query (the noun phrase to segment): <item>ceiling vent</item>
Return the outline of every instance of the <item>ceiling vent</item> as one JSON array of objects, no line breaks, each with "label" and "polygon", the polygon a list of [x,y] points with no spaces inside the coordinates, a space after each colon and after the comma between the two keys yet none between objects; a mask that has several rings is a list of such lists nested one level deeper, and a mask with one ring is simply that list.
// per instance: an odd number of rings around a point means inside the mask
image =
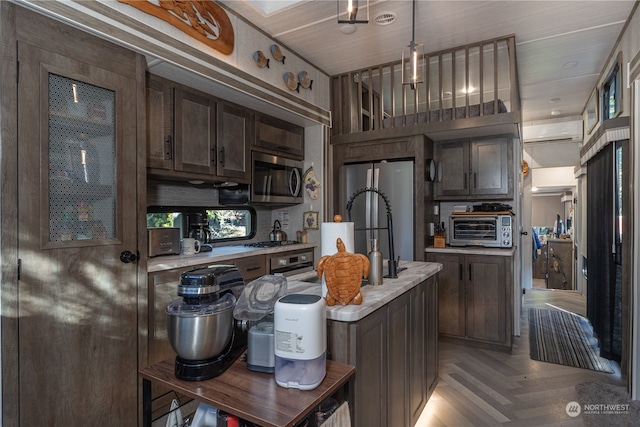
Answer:
[{"label": "ceiling vent", "polygon": [[396,18],[396,14],[392,12],[383,12],[375,16],[374,21],[379,25],[388,25],[394,22]]}]

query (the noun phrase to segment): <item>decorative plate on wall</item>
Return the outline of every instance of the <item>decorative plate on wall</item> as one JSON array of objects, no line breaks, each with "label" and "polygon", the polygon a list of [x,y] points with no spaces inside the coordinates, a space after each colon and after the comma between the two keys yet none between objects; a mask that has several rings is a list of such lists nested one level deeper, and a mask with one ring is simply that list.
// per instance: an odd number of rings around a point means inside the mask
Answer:
[{"label": "decorative plate on wall", "polygon": [[286,72],[283,77],[286,85],[288,89],[293,90],[295,90],[299,92],[299,83],[292,72]]},{"label": "decorative plate on wall", "polygon": [[285,63],[285,56],[283,55],[279,46],[275,44],[273,44],[270,49],[272,55],[275,60],[280,62]]},{"label": "decorative plate on wall", "polygon": [[269,68],[269,62],[270,60],[265,56],[263,52],[259,51],[256,51],[253,56],[254,60],[259,67],[262,68],[266,67]]},{"label": "decorative plate on wall", "polygon": [[302,88],[311,90],[313,80],[310,79],[308,73],[305,71],[301,71],[298,75],[298,80]]}]

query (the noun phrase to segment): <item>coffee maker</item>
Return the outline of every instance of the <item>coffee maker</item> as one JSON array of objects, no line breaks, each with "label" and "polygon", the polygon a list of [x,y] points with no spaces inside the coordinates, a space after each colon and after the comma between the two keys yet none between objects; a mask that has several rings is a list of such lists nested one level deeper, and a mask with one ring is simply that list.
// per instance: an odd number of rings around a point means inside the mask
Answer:
[{"label": "coffee maker", "polygon": [[190,381],[199,381],[215,377],[221,374],[246,350],[247,336],[240,323],[233,318],[233,311],[238,297],[242,294],[244,283],[240,271],[233,265],[213,265],[208,267],[190,270],[182,274],[178,286],[178,298],[170,303],[166,308],[168,337],[171,345],[177,355],[175,361],[175,375],[180,379]]},{"label": "coffee maker", "polygon": [[199,212],[192,212],[187,215],[188,226],[187,237],[193,238],[204,244],[210,243],[211,239],[211,234],[207,217],[205,213]]}]

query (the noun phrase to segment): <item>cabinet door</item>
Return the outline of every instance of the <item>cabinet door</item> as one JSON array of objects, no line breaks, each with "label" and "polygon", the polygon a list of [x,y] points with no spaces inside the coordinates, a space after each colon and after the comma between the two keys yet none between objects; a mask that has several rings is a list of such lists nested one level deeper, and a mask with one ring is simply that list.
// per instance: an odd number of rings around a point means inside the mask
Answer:
[{"label": "cabinet door", "polygon": [[[354,364],[357,368],[355,381],[354,424],[360,426],[387,426],[387,416],[388,412],[387,405],[381,404],[388,401],[390,393],[388,383],[388,359],[387,355],[388,339],[387,308],[383,307],[358,322],[354,332],[355,336],[355,361],[341,362]],[[345,342],[341,342],[336,345],[345,345]]]},{"label": "cabinet door", "polygon": [[441,181],[436,181],[435,190],[436,196],[457,196],[470,194],[469,183],[469,145],[467,140],[458,142],[436,143],[436,158],[440,160],[438,165],[441,175]]},{"label": "cabinet door", "polygon": [[256,114],[255,123],[256,123],[254,145],[263,151],[270,152],[273,154],[282,154],[290,157],[302,159],[304,156],[304,128],[267,116]]},{"label": "cabinet door", "polygon": [[267,274],[267,260],[265,255],[257,255],[248,257],[235,259],[232,262],[241,272],[245,284],[262,276]]},{"label": "cabinet door", "polygon": [[410,321],[409,325],[410,331],[408,376],[409,392],[410,425],[415,425],[426,402],[426,396],[427,374],[426,365],[427,361],[425,352],[427,348],[425,344],[427,337],[428,320],[426,316],[427,312],[427,281],[410,290]]},{"label": "cabinet door", "polygon": [[174,90],[174,136],[175,158],[174,167],[176,171],[200,173],[212,175],[216,175],[215,124],[216,126],[215,103],[211,97],[177,85]]},{"label": "cabinet door", "polygon": [[407,426],[411,425],[409,413],[409,385],[408,376],[414,374],[409,372],[409,344],[410,304],[409,293],[405,293],[388,304],[388,382],[388,398],[389,408],[387,425]]},{"label": "cabinet door", "polygon": [[499,343],[505,343],[507,336],[507,312],[508,301],[506,289],[508,285],[505,278],[506,265],[504,257],[494,256],[466,256],[466,268],[467,284],[466,288],[467,296],[467,337]]},{"label": "cabinet door", "polygon": [[[134,423],[138,416],[138,386],[137,363],[138,313],[137,264],[120,262],[120,253],[126,250],[136,254],[136,115],[137,85],[135,76],[127,76],[38,47],[19,43],[18,126],[18,225],[18,256],[21,261],[17,311],[11,314],[18,322],[19,417],[19,425],[64,424],[70,422],[77,425],[102,425],[107,419],[113,426]],[[85,40],[87,49],[96,49],[90,40]],[[133,63],[136,59],[133,53],[124,57]]]},{"label": "cabinet door", "polygon": [[439,329],[439,333],[459,337],[464,337],[466,333],[465,326],[465,293],[463,275],[463,258],[455,254],[440,254],[428,253],[428,260],[431,262],[437,262],[443,264],[443,269],[438,273]]},{"label": "cabinet door", "polygon": [[173,169],[173,104],[172,95],[173,89],[170,83],[160,78],[148,74],[146,91],[147,99],[147,167],[169,170]]},{"label": "cabinet door", "polygon": [[509,186],[508,179],[509,173],[508,169],[510,164],[508,154],[508,142],[506,138],[496,138],[492,139],[480,140],[471,142],[471,193],[477,195],[505,195],[509,193]]},{"label": "cabinet door", "polygon": [[439,310],[438,303],[438,288],[439,272],[438,276],[429,278],[426,283],[426,338],[426,387],[427,393],[426,400],[433,393],[438,381],[439,364],[438,351],[438,314]]},{"label": "cabinet door", "polygon": [[249,165],[249,157],[251,131],[250,112],[247,110],[229,105],[224,103],[218,103],[218,110],[217,164],[216,171],[217,175],[222,177],[246,179],[248,183]]}]

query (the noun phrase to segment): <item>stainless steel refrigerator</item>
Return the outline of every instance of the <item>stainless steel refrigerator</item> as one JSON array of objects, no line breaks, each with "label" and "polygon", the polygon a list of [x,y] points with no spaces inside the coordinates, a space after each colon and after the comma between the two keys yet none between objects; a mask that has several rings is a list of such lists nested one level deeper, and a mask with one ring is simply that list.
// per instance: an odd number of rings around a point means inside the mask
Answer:
[{"label": "stainless steel refrigerator", "polygon": [[[390,250],[388,234],[387,201],[391,214],[395,259],[414,260],[414,161],[384,161],[372,163],[343,165],[340,170],[340,192],[343,220],[348,222],[347,203],[351,200],[351,219],[354,223],[354,249],[356,253],[367,254],[370,248],[369,243],[370,238],[378,238],[379,247],[385,259],[390,259]],[[368,191],[360,192],[366,188],[373,188],[380,192]]]}]

